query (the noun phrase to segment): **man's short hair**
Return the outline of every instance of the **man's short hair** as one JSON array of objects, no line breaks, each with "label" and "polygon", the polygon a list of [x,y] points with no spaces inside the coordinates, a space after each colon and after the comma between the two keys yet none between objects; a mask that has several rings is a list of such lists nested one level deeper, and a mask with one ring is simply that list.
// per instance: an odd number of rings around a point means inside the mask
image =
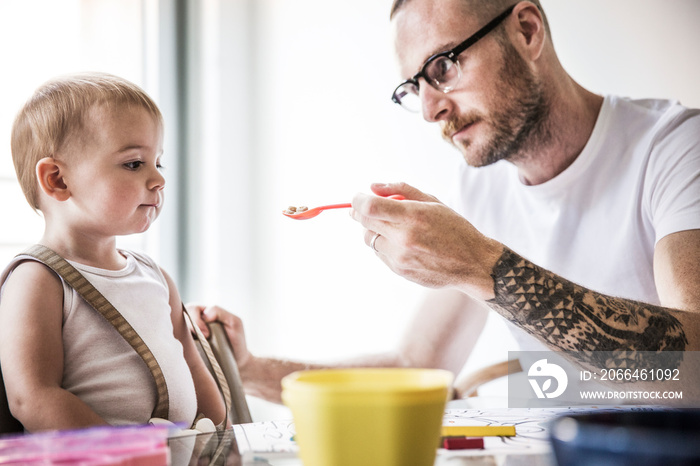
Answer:
[{"label": "man's short hair", "polygon": [[11,137],[11,148],[13,161],[20,185],[28,202],[35,210],[39,209],[39,199],[38,184],[35,171],[37,162],[45,157],[53,157],[63,149],[84,127],[84,122],[89,109],[99,105],[113,110],[124,106],[135,106],[145,108],[162,126],[162,115],[154,101],[138,86],[122,78],[104,73],[78,73],[55,78],[40,86],[19,112],[14,122]]},{"label": "man's short hair", "polygon": [[[470,14],[475,15],[478,22],[485,24],[511,6],[518,3],[516,0],[462,0],[464,10]],[[390,19],[393,19],[394,15],[405,5],[413,0],[394,0],[390,12]],[[544,24],[548,35],[550,34],[549,23],[539,0],[528,0],[537,7],[542,15]]]}]

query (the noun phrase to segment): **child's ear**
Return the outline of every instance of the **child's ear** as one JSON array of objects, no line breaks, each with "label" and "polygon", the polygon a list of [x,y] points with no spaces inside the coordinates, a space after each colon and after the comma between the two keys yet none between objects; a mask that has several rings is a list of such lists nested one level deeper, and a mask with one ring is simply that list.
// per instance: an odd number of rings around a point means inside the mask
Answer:
[{"label": "child's ear", "polygon": [[39,186],[46,195],[58,201],[65,201],[71,196],[68,188],[64,181],[61,165],[52,157],[45,157],[37,162],[36,169],[36,174]]}]

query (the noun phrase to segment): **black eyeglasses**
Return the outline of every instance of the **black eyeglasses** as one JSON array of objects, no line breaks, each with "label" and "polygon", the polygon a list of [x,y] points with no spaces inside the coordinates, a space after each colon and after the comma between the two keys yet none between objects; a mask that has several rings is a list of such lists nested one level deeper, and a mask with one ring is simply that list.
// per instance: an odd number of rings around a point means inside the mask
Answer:
[{"label": "black eyeglasses", "polygon": [[450,50],[433,55],[425,63],[420,71],[411,78],[400,84],[395,90],[392,96],[393,101],[411,112],[418,112],[421,107],[419,95],[419,80],[422,76],[432,87],[445,93],[449,92],[455,88],[461,78],[461,67],[457,58],[459,55],[494,29],[510,15],[516,5],[513,5],[495,18],[471,36]]}]

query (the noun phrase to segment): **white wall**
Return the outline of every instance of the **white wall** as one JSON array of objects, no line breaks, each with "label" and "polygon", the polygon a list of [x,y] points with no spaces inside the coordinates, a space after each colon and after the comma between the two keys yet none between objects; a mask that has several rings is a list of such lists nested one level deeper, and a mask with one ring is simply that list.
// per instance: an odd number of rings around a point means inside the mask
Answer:
[{"label": "white wall", "polygon": [[700,16],[700,3],[696,0],[673,0],[669,1],[647,0],[590,0],[586,1],[542,0],[542,4],[548,16],[556,49],[564,66],[574,78],[594,92],[623,95],[638,98],[674,98],[691,107],[700,107],[700,30],[697,26]]},{"label": "white wall", "polygon": [[[219,53],[239,56],[237,62],[204,67],[203,73],[222,73],[207,90],[220,108],[235,108],[238,115],[219,121],[222,152],[228,171],[212,173],[219,185],[215,207],[230,195],[238,196],[241,204],[203,214],[203,225],[220,226],[218,237],[224,248],[241,248],[245,256],[213,250],[211,241],[203,250],[200,299],[221,303],[243,316],[250,346],[255,353],[301,359],[328,360],[392,348],[424,290],[392,274],[363,243],[361,228],[342,211],[328,212],[310,221],[292,221],[279,213],[288,205],[315,205],[350,201],[354,193],[369,190],[369,182],[404,180],[447,200],[450,176],[461,157],[439,137],[437,128],[398,108],[388,98],[399,79],[393,60],[388,23],[389,0],[328,1],[324,0],[220,0],[219,28],[248,26],[251,36],[219,44]],[[695,0],[656,1],[652,0],[542,0],[552,27],[555,46],[565,67],[582,84],[599,93],[613,93],[639,97],[672,97],[692,106],[700,106],[698,45],[700,41],[700,3]],[[515,347],[498,323],[492,320],[467,368],[472,369],[507,357],[506,349]],[[226,259],[238,257],[239,266],[234,273]],[[227,285],[220,277],[236,275],[240,278]],[[250,174],[240,190],[241,174],[236,167]],[[237,46],[248,51],[243,58],[233,52]],[[233,217],[239,209],[244,218]]]},{"label": "white wall", "polygon": [[390,1],[357,2],[277,1],[260,2],[261,27],[257,49],[269,52],[260,63],[262,91],[257,106],[260,165],[258,184],[265,187],[258,225],[264,233],[265,272],[275,290],[264,295],[263,308],[271,312],[253,325],[272,324],[253,341],[269,351],[288,351],[294,357],[330,359],[363,351],[391,349],[401,328],[422,290],[392,274],[362,242],[362,228],[343,211],[327,212],[310,221],[292,221],[279,214],[288,205],[316,205],[349,201],[358,190],[368,192],[370,182],[406,180],[442,197],[445,193],[442,174],[460,159],[439,137],[436,130],[396,106],[389,98],[397,79],[390,47],[386,14]]}]

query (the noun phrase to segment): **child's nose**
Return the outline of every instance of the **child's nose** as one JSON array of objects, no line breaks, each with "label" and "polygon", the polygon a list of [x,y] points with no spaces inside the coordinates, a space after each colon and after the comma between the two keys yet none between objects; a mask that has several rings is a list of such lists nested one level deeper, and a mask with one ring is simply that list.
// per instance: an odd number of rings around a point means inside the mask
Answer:
[{"label": "child's nose", "polygon": [[156,190],[163,189],[165,184],[165,179],[161,172],[157,168],[149,181],[149,189]]}]

